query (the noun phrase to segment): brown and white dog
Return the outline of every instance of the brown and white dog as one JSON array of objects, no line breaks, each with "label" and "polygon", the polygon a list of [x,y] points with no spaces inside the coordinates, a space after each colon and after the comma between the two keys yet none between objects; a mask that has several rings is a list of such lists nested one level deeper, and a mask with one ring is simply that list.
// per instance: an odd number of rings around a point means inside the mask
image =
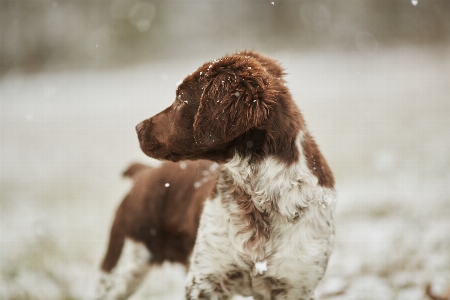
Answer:
[{"label": "brown and white dog", "polygon": [[205,199],[211,194],[216,181],[219,170],[218,165],[210,161],[198,160],[175,163],[171,162],[165,162],[158,168],[151,167],[136,163],[131,165],[122,175],[133,179],[133,186],[118,208],[111,228],[109,242],[106,254],[101,265],[102,274],[96,288],[96,299],[107,300],[127,299],[137,288],[153,265],[157,266],[167,261],[188,266],[188,259],[194,245],[200,217]]},{"label": "brown and white dog", "polygon": [[[285,85],[282,68],[273,60],[254,52],[241,52],[206,63],[183,80],[176,90],[176,99],[170,107],[136,126],[141,148],[146,155],[159,159],[172,161],[206,159],[214,161],[222,165],[221,171],[212,195],[205,202],[189,267],[186,290],[186,299],[229,299],[233,295],[252,296],[256,299],[313,299],[315,288],[324,274],[332,248],[334,232],[333,215],[335,203],[334,180],[332,172],[307,128],[300,112]],[[185,210],[189,208],[189,201],[182,205]]]}]

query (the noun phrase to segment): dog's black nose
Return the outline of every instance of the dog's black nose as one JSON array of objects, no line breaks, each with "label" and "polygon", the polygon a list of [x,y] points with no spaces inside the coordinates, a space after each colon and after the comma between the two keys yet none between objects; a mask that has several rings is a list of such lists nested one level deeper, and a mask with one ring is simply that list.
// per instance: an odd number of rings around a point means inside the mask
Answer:
[{"label": "dog's black nose", "polygon": [[136,132],[139,134],[142,130],[144,126],[144,122],[142,122],[137,125],[136,126]]}]

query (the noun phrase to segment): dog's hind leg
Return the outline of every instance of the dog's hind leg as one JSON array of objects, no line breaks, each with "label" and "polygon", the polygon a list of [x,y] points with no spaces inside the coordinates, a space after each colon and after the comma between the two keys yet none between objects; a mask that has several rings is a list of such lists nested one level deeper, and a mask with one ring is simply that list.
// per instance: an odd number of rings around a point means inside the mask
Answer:
[{"label": "dog's hind leg", "polygon": [[125,240],[125,234],[123,228],[122,220],[116,216],[116,217],[111,228],[107,250],[101,265],[101,272],[96,285],[95,296],[95,300],[103,300],[108,299],[108,294],[113,286],[114,282],[114,275],[112,271],[116,266],[119,259],[121,255]]},{"label": "dog's hind leg", "polygon": [[97,300],[122,300],[126,299],[134,293],[145,278],[150,268],[149,262],[151,257],[151,254],[147,247],[142,243],[127,239],[125,245],[125,247],[117,266],[111,273],[104,273],[100,281],[97,292]]}]

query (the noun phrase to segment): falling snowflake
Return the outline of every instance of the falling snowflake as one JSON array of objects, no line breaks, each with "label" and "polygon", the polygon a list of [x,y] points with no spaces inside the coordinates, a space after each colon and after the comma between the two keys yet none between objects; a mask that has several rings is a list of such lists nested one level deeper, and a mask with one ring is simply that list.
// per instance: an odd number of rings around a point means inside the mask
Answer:
[{"label": "falling snowflake", "polygon": [[265,261],[261,261],[263,262],[256,262],[255,264],[255,268],[258,274],[262,274],[266,271],[267,271],[268,267],[267,269],[267,262]]}]

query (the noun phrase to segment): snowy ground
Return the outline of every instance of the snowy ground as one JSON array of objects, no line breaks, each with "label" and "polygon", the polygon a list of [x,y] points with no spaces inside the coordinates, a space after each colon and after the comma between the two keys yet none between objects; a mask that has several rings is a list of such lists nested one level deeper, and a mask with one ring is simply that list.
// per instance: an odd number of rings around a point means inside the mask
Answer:
[{"label": "snowy ground", "polygon": [[[335,250],[330,260],[328,272],[317,292],[319,299],[425,299],[424,286],[430,282],[435,293],[444,294],[450,286],[450,53],[448,47],[436,49],[396,49],[365,53],[273,53],[287,69],[289,86],[311,129],[335,173],[339,198],[336,223],[337,229]],[[174,97],[175,83],[211,56],[184,62],[160,62],[127,69],[100,71],[74,71],[25,74],[13,69],[0,79],[1,129],[0,244],[0,299],[88,299],[92,293],[98,265],[105,249],[107,235],[115,208],[131,184],[118,175],[132,161],[154,163],[140,152],[134,130],[137,123],[169,105]],[[162,269],[153,273],[133,299],[183,299],[183,274],[181,266],[164,265]]]}]

